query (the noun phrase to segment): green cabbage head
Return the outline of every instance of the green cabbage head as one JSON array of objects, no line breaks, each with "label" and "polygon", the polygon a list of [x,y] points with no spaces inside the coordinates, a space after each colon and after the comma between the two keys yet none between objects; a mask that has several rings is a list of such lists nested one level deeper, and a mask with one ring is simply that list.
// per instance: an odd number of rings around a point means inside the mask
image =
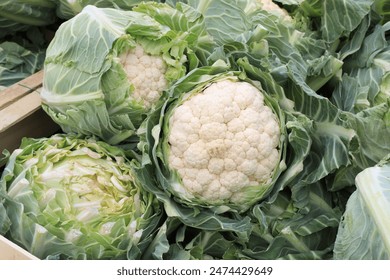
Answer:
[{"label": "green cabbage head", "polygon": [[13,152],[9,158],[0,182],[0,233],[21,246],[39,258],[58,259],[130,259],[141,258],[142,252],[147,248],[161,217],[159,205],[152,194],[143,190],[133,172],[135,160],[130,161],[120,149],[98,141],[93,138],[82,139],[72,135],[57,134],[49,138],[34,139],[26,138],[22,141],[21,147]]}]

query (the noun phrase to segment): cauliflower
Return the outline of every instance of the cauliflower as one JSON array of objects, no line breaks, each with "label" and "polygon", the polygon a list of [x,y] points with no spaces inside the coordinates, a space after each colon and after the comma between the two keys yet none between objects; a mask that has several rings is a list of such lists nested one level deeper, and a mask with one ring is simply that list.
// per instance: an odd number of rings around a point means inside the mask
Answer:
[{"label": "cauliflower", "polygon": [[[46,52],[43,84],[40,93],[43,110],[60,126],[62,131],[88,136],[96,136],[110,144],[115,145],[125,142],[132,142],[137,137],[135,133],[165,89],[201,63],[201,59],[212,49],[211,43],[200,43],[207,35],[201,15],[188,17],[185,12],[181,12],[167,4],[150,2],[138,4],[133,10],[125,10],[109,8],[101,8],[91,5],[86,6],[82,11],[61,25]],[[164,11],[164,16],[159,15],[160,10]]]},{"label": "cauliflower", "polygon": [[168,82],[165,77],[167,66],[162,57],[147,54],[140,45],[136,45],[136,47],[127,52],[122,53],[120,56],[120,61],[124,68],[128,78],[134,87],[133,96],[137,102],[141,103],[148,110],[158,100],[162,93],[168,86]]},{"label": "cauliflower", "polygon": [[213,83],[202,91],[191,95],[173,111],[169,121],[169,128],[168,142],[170,149],[168,156],[168,165],[177,172],[181,179],[182,186],[187,197],[194,197],[198,200],[209,205],[220,205],[226,203],[238,205],[246,203],[248,199],[248,190],[255,190],[257,196],[266,192],[271,181],[273,173],[279,162],[279,143],[281,134],[278,119],[272,109],[265,104],[263,94],[258,88],[247,82],[229,79],[224,79]]}]

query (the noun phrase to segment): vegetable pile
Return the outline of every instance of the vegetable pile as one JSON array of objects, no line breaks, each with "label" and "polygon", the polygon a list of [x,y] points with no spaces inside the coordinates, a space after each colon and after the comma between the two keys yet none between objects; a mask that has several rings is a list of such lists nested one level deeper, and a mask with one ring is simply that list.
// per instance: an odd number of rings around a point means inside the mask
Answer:
[{"label": "vegetable pile", "polygon": [[58,134],[40,139],[24,139],[19,149],[4,154],[7,162],[0,181],[0,233],[42,259],[386,259],[390,258],[390,228],[386,227],[390,203],[388,196],[390,186],[390,29],[388,0],[277,0],[192,0],[168,1],[59,1],[55,7],[49,6],[60,24],[44,55],[44,78],[41,92],[42,108],[62,128]]}]

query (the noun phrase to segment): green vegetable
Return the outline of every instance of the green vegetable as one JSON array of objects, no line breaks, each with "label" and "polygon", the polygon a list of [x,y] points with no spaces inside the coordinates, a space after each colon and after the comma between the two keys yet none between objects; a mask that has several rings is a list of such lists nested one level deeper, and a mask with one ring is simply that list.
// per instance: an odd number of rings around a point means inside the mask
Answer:
[{"label": "green vegetable", "polygon": [[203,16],[206,23],[207,31],[212,37],[214,42],[218,45],[233,41],[241,41],[250,27],[250,23],[244,12],[243,7],[248,1],[247,0],[243,1],[237,0],[232,1],[220,0],[192,0],[182,1],[168,0],[166,2],[173,6],[178,5],[183,2],[195,10]]},{"label": "green vegetable", "polygon": [[198,39],[202,34],[202,24],[199,17],[187,18],[185,14],[164,4],[147,3],[139,6],[136,11],[126,11],[88,6],[79,14],[60,26],[48,48],[45,62],[43,88],[41,92],[43,108],[62,128],[66,132],[75,132],[85,135],[94,135],[111,144],[117,144],[133,136],[146,114],[157,101],[164,90],[173,82],[184,75],[188,69],[198,66],[199,60],[196,54]]},{"label": "green vegetable", "polygon": [[[160,229],[155,245],[156,250],[163,253],[157,257],[161,259],[218,259],[251,260],[302,259],[332,259],[333,248],[341,213],[339,209],[331,203],[334,198],[331,193],[326,190],[326,186],[322,184],[314,184],[298,191],[299,188],[292,187],[278,193],[277,197],[258,204],[245,214],[251,218],[251,232],[249,236],[225,230],[214,230],[200,229],[183,225],[176,219],[168,219]],[[304,206],[299,205],[297,196],[307,196],[308,203]]]},{"label": "green vegetable", "polygon": [[[366,21],[360,28],[361,32],[356,34],[354,40],[352,40],[349,46],[342,49],[341,52],[344,61],[344,73],[341,79],[337,85],[332,96],[332,101],[341,109],[345,111],[356,112],[384,103],[390,99],[390,45],[388,37],[390,33],[390,22],[383,25],[377,25],[373,28],[369,28]],[[362,37],[365,39],[358,39]]]},{"label": "green vegetable", "polygon": [[388,0],[375,0],[374,3],[373,10],[381,17],[380,21],[381,23],[385,23],[389,21],[390,19],[390,1]]},{"label": "green vegetable", "polygon": [[[225,60],[235,68],[235,63],[239,58],[246,57],[254,65],[272,74],[279,84],[284,84],[287,79],[292,79],[311,95],[339,73],[343,63],[333,51],[338,46],[338,42],[329,42],[323,38],[320,31],[312,28],[315,20],[299,13],[299,6],[287,6],[294,11],[289,14],[287,10],[270,1],[238,0],[234,1],[235,5],[230,1],[220,0],[216,1],[202,0],[191,0],[187,3],[196,10],[204,15],[207,29],[216,44],[213,52],[208,58],[208,63],[211,64],[218,60]],[[174,3],[179,1],[167,1]],[[335,13],[335,17],[341,16]]]},{"label": "green vegetable", "polygon": [[171,191],[183,200],[198,205],[222,205],[245,210],[252,204],[265,196],[285,164],[282,159],[284,135],[283,127],[284,117],[280,109],[270,99],[261,88],[244,80],[240,80],[232,75],[221,75],[198,84],[194,89],[181,93],[180,97],[174,93],[178,101],[169,103],[164,111],[164,118],[161,138],[154,140],[161,142],[161,151],[164,155],[162,161],[167,169],[171,171],[171,175],[169,179]]},{"label": "green vegetable", "polygon": [[[355,30],[365,16],[369,14],[374,0],[328,0],[324,1],[314,0],[306,0],[302,1],[294,1],[299,7],[301,13],[310,18],[311,17],[319,21],[319,29],[326,42],[334,42],[341,37],[348,36],[354,30]],[[290,1],[281,0],[282,3]]]},{"label": "green vegetable", "polygon": [[376,166],[365,169],[356,176],[356,185],[357,189],[351,196],[348,201],[345,212],[341,221],[334,249],[334,259],[351,259],[355,260],[359,259],[374,260],[390,258],[390,238],[389,234],[390,230],[389,224],[390,216],[390,199],[389,195],[390,185],[390,165],[388,161]]},{"label": "green vegetable", "polygon": [[49,35],[52,30],[48,27],[42,27],[30,26],[27,31],[13,33],[0,40],[0,86],[5,88],[41,70],[43,67],[46,49],[50,39]]},{"label": "green vegetable", "polygon": [[36,51],[31,51],[18,44],[19,43],[8,41],[10,42],[6,42],[0,43],[0,86],[7,87],[29,76],[41,69],[42,69],[45,56],[45,51],[43,49]]},{"label": "green vegetable", "polygon": [[[388,25],[380,25],[368,15],[364,17],[352,35],[344,43],[331,44],[320,38],[318,32],[307,29],[300,31],[293,25],[282,25],[274,16],[266,14],[261,10],[252,14],[252,22],[260,29],[254,29],[247,42],[224,44],[223,53],[230,64],[239,69],[244,67],[242,61],[247,61],[253,68],[270,73],[279,85],[283,86],[286,98],[293,106],[286,106],[287,110],[300,112],[313,121],[315,130],[311,136],[315,149],[312,149],[310,175],[307,182],[314,183],[326,177],[329,190],[334,191],[353,186],[355,176],[365,168],[375,165],[389,149],[389,95],[386,88],[388,72],[386,58],[388,48],[387,35]],[[336,12],[335,17],[340,16]],[[365,102],[363,107],[361,101]]]},{"label": "green vegetable", "polygon": [[4,37],[9,34],[12,34],[17,31],[24,31],[33,26],[46,26],[52,24],[56,21],[56,17],[55,12],[56,5],[55,1],[51,0],[5,0],[0,3],[0,38]]},{"label": "green vegetable", "polygon": [[162,211],[154,195],[144,190],[134,172],[137,163],[134,158],[131,162],[122,150],[91,138],[83,139],[70,135],[57,134],[49,138],[33,139],[25,138],[20,147],[11,154],[0,181],[0,232],[39,258],[57,259],[140,259],[152,240],[162,215]]},{"label": "green vegetable", "polygon": [[[164,101],[149,114],[139,131],[141,141],[138,147],[143,153],[143,164],[140,173],[145,186],[163,202],[168,216],[178,218],[187,226],[209,230],[235,231],[247,235],[250,231],[246,211],[256,204],[281,190],[303,171],[304,167],[303,163],[311,145],[310,133],[311,127],[310,121],[303,116],[281,110],[280,104],[289,105],[281,87],[277,85],[270,75],[260,71],[254,79],[249,78],[249,72],[233,72],[223,63],[211,66],[198,68],[181,79],[170,88]],[[264,99],[264,114],[251,114],[251,106],[244,100],[252,100],[254,104],[257,98]],[[222,101],[231,93],[239,100],[247,105],[247,109],[238,107],[233,101]],[[209,97],[207,102],[200,102],[205,96],[201,92],[206,89]],[[257,171],[262,172],[262,178],[254,179]],[[200,100],[196,106],[191,105],[191,99]],[[203,144],[206,148],[196,150],[196,145]],[[235,130],[231,132],[219,130],[224,127]],[[232,118],[225,122],[220,116]],[[241,86],[252,91],[239,90]],[[224,86],[226,95],[220,95]],[[236,137],[241,137],[238,143],[234,141]],[[198,176],[193,182],[190,176]],[[205,182],[209,178],[213,178],[213,182]],[[199,183],[194,189],[191,183]],[[251,128],[258,127],[256,134]],[[183,169],[180,164],[189,165]],[[230,172],[237,176],[229,176]]]},{"label": "green vegetable", "polygon": [[[41,93],[43,108],[66,133],[93,136],[110,154],[122,147],[109,161],[114,163],[119,155],[136,157],[118,169],[129,168],[135,188],[146,195],[144,210],[149,214],[139,216],[143,236],[124,240],[125,248],[101,250],[84,244],[72,244],[72,252],[60,250],[43,256],[49,258],[208,259],[390,259],[387,237],[390,231],[385,224],[389,159],[383,156],[390,154],[390,88],[388,0],[214,0],[156,1],[94,1],[59,1],[56,12],[60,17],[68,20],[60,27],[47,51],[43,89]],[[31,178],[18,154],[37,166],[43,166],[35,176],[44,176],[55,163],[35,164],[51,157],[51,153],[40,155],[43,140],[25,140],[24,147],[11,155],[4,153],[0,161],[9,161],[3,176],[0,209],[0,231],[23,246],[34,237],[17,236],[23,210],[13,210],[15,200],[31,193],[10,197]],[[69,166],[69,160],[61,160],[57,166]],[[102,170],[91,169],[97,174],[108,169],[105,162]],[[76,140],[72,136],[64,134],[61,139]],[[24,235],[38,233],[40,226]],[[89,165],[78,170],[91,172]],[[37,215],[37,223],[45,219]],[[64,178],[62,169],[57,177]]]},{"label": "green vegetable", "polygon": [[[81,12],[84,7],[91,5],[102,8],[113,8],[127,10],[131,10],[135,6],[144,1],[136,0],[79,0],[58,0],[57,8],[56,12],[58,17],[65,19],[69,19]],[[154,2],[160,2],[159,0]]]}]

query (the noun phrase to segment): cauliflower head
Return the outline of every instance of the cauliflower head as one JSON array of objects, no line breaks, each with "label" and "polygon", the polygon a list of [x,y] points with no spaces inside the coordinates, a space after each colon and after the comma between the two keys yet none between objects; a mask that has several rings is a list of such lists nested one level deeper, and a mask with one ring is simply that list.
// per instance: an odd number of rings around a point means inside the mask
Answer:
[{"label": "cauliflower head", "polygon": [[129,80],[132,84],[134,88],[133,97],[137,102],[143,104],[144,108],[149,109],[155,104],[160,97],[162,93],[168,86],[168,82],[165,76],[167,70],[167,66],[162,57],[155,55],[151,55],[144,51],[143,47],[138,44],[136,46],[128,51],[121,54],[119,58]]},{"label": "cauliflower head", "polygon": [[167,156],[169,167],[177,173],[181,182],[173,187],[175,192],[185,199],[198,201],[207,205],[218,205],[231,204],[235,205],[246,204],[255,197],[260,197],[268,191],[274,172],[280,161],[279,150],[281,132],[277,115],[273,111],[265,102],[263,92],[249,82],[232,79],[223,79],[212,83],[202,91],[190,94],[179,106],[175,108],[169,120],[169,134],[167,138],[170,150]]}]

